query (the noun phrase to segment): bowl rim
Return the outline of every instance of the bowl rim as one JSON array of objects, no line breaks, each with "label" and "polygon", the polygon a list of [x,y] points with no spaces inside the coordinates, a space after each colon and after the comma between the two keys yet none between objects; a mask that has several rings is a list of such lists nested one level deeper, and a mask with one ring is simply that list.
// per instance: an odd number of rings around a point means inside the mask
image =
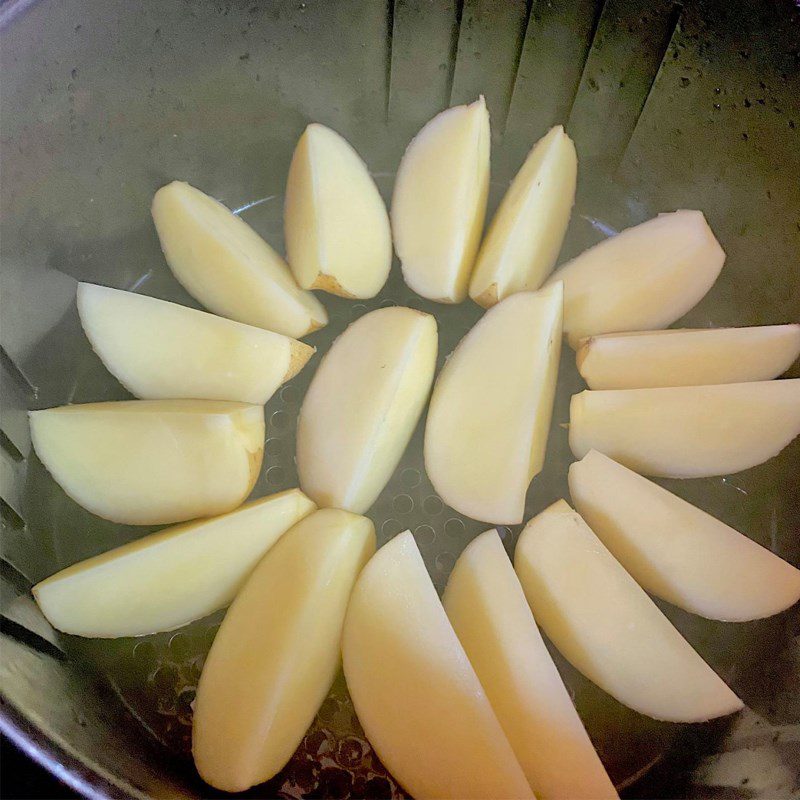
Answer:
[{"label": "bowl rim", "polygon": [[11,702],[4,693],[0,692],[0,733],[29,758],[68,787],[88,800],[109,800],[116,797],[125,800],[148,800],[147,796],[130,786],[115,781],[103,768],[96,764],[89,764],[80,758],[73,749],[37,725]]}]

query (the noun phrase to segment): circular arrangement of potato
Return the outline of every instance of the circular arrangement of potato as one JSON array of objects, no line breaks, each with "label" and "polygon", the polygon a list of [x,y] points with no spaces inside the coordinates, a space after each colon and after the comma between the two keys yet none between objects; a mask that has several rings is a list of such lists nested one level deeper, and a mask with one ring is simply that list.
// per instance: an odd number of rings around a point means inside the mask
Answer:
[{"label": "circular arrangement of potato", "polygon": [[[193,186],[175,181],[156,192],[151,211],[167,263],[183,287],[213,314],[107,287],[79,284],[77,301],[83,329],[102,362],[138,400],[77,405],[30,412],[33,445],[55,481],[89,512],[125,524],[178,524],[70,567],[34,586],[34,596],[54,628],[83,637],[122,637],[174,629],[229,605],[199,681],[193,724],[193,752],[199,775],[218,789],[242,791],[279,773],[297,748],[342,665],[355,710],[377,755],[404,788],[417,798],[613,798],[617,796],[539,633],[539,628],[579,671],[622,703],[655,719],[693,723],[736,712],[743,704],[663,615],[647,593],[711,620],[746,621],[779,613],[800,599],[800,571],[756,543],[642,476],[701,477],[741,471],[773,457],[800,433],[800,378],[775,381],[800,355],[800,325],[664,331],[707,294],[726,256],[700,211],[677,210],[623,231],[554,270],[574,203],[578,155],[561,125],[533,145],[482,239],[489,181],[490,125],[484,98],[438,114],[412,139],[398,168],[390,217],[366,165],[342,136],[315,122],[300,137],[289,170],[284,213],[288,264],[238,216]],[[523,523],[527,489],[544,465],[563,334],[590,389],[572,396],[569,489],[577,511],[561,499],[527,522],[511,563],[495,530],[479,535],[458,558],[441,601],[409,530],[376,551],[374,526],[365,515],[391,478],[430,398],[424,441],[425,469],[440,498],[459,513],[489,524]],[[488,309],[435,375],[439,335],[435,316],[408,308],[380,308],[354,321],[320,360],[298,416],[296,457],[300,487],[246,502],[260,471],[264,445],[264,405],[316,352],[298,339],[328,323],[327,312],[311,288],[350,298],[374,298],[389,277],[393,241],[407,286],[429,300],[456,304],[468,297]]]}]

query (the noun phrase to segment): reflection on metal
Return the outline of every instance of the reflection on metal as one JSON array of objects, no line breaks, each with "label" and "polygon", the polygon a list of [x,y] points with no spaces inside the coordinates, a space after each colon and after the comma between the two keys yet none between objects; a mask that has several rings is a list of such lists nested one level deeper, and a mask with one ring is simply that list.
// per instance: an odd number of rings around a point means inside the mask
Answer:
[{"label": "reflection on metal", "polygon": [[239,215],[248,210],[263,203],[276,199],[277,195],[272,194],[252,201],[245,204],[240,207],[233,210],[233,214]]},{"label": "reflection on metal", "polygon": [[704,759],[698,767],[694,782],[698,792],[703,791],[702,797],[731,797],[731,792],[740,793],[732,796],[744,796],[755,799],[771,800],[796,796],[798,788],[798,765],[800,761],[800,724],[772,724],[765,718],[746,708],[736,719],[719,752]]}]

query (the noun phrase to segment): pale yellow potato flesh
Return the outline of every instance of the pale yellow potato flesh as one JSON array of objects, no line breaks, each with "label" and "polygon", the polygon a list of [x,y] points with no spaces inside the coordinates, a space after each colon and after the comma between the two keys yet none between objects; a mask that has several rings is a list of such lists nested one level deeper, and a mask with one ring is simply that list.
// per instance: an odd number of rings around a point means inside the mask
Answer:
[{"label": "pale yellow potato flesh", "polygon": [[341,135],[318,123],[312,123],[305,129],[296,146],[287,178],[284,225],[288,263],[298,284],[305,289],[319,289],[348,298],[371,298],[379,292],[388,278],[392,257],[391,229],[386,208],[367,166],[352,146]]},{"label": "pale yellow potato flesh", "polygon": [[409,441],[427,400],[434,374],[438,342],[436,321],[431,315],[403,307],[391,307],[370,312],[351,324],[336,341],[322,360],[303,401],[298,420],[297,437],[297,466],[301,488],[322,507],[328,506],[363,513],[373,504],[393,473]]},{"label": "pale yellow potato flesh", "polygon": [[118,523],[146,525],[171,523],[224,513],[238,507],[252,491],[261,466],[265,431],[263,407],[235,402],[200,400],[140,400],[73,405],[29,412],[32,441],[37,455],[55,480],[71,498],[92,513]]},{"label": "pale yellow potato flesh", "polygon": [[652,388],[676,386],[705,385],[770,380],[784,373],[800,355],[800,324],[711,329],[676,329],[599,335],[581,341],[576,354],[576,365],[590,389]]},{"label": "pale yellow potato flesh", "polygon": [[523,520],[526,491],[532,479],[543,466],[553,404],[561,344],[562,296],[560,283],[535,293],[516,293],[490,309],[464,337],[439,374],[432,395],[426,426],[424,449],[426,470],[437,493],[452,508],[475,519],[498,524],[516,524]]},{"label": "pale yellow potato flesh", "polygon": [[66,568],[33,587],[33,595],[48,621],[57,629],[70,634],[96,638],[136,636],[171,630],[212,613],[229,604],[260,559],[285,531],[317,507],[296,488],[250,502],[229,513],[168,528]]},{"label": "pale yellow potato flesh", "polygon": [[466,298],[470,277],[482,235],[488,194],[490,161],[490,127],[487,109],[482,95],[476,102],[446,109],[428,122],[408,146],[398,167],[391,207],[391,221],[395,247],[407,285],[420,296],[443,303],[460,303]]},{"label": "pale yellow potato flesh", "polygon": [[77,304],[83,328],[94,350],[107,368],[131,393],[142,399],[200,399],[236,401],[263,405],[283,383],[295,375],[314,353],[314,348],[288,337],[159,299],[88,283],[79,283],[77,293]]},{"label": "pale yellow potato flesh", "polygon": [[600,800],[618,796],[591,742],[540,634],[514,570],[496,530],[490,530],[475,538],[460,555],[450,576],[443,597],[444,608],[536,796],[542,800]]},{"label": "pale yellow potato flesh", "polygon": [[762,618],[781,612],[800,600],[800,571],[765,548],[693,505],[596,451],[590,451],[582,460],[571,465],[569,471],[570,493],[577,510],[620,563],[646,591],[692,613],[716,620],[739,622]]},{"label": "pale yellow potato flesh", "polygon": [[605,240],[558,268],[548,280],[548,284],[560,281],[564,283],[564,330],[572,347],[576,347],[582,338],[604,333],[665,328],[685,314],[702,299],[714,283],[724,263],[725,254],[700,211],[681,210],[663,214]]},{"label": "pale yellow potato flesh", "polygon": [[800,433],[800,378],[746,383],[663,388],[585,391],[572,396],[570,407],[569,443],[573,453],[578,460],[594,448],[641,474],[659,477],[692,478],[731,474],[761,464],[776,455]]},{"label": "pale yellow potato flesh", "polygon": [[186,183],[175,181],[158,190],[153,198],[152,215],[166,260],[175,277],[193,297],[213,312],[237,321],[298,339],[328,323],[327,313],[317,298],[297,285],[285,261],[246,223],[222,204]]},{"label": "pale yellow potato flesh", "polygon": [[489,227],[479,251],[469,288],[470,298],[487,308],[513,293],[538,289],[553,269],[563,242],[575,197],[577,173],[577,156],[573,142],[560,125],[554,127],[534,145],[506,193]]},{"label": "pale yellow potato flesh", "polygon": [[341,663],[340,644],[343,623],[351,590],[359,572],[375,551],[375,532],[369,519],[336,509],[323,509],[310,514],[288,531],[261,560],[228,610],[205,662],[197,688],[192,731],[192,752],[199,774],[210,785],[229,792],[242,791],[274,776],[293,755],[328,693]]},{"label": "pale yellow potato flesh", "polygon": [[410,531],[405,531],[383,546],[365,567],[354,588],[344,626],[342,645],[344,673],[358,718],[379,758],[408,793],[419,800],[485,800],[489,798],[533,798],[524,774],[473,669],[448,620]]},{"label": "pale yellow potato flesh", "polygon": [[561,499],[532,519],[525,527],[515,550],[515,568],[535,618],[551,641],[576,669],[624,705],[655,719],[676,722],[699,722],[737,712],[744,704],[709,667],[635,581],[614,558],[577,513]]}]

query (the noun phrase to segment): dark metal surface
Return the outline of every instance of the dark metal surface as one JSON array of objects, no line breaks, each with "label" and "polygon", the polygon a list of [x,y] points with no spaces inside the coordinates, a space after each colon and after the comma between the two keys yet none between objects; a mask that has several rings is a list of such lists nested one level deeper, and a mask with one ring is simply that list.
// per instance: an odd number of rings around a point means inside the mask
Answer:
[{"label": "dark metal surface", "polygon": [[0,737],[0,795],[8,800],[75,800],[82,796],[54,777],[52,773],[35,763],[21,750],[4,737]]},{"label": "dark metal surface", "polygon": [[[308,120],[335,127],[360,150],[388,198],[399,157],[416,128],[444,106],[485,92],[493,123],[492,201],[495,205],[528,148],[552,123],[565,123],[579,150],[579,196],[562,259],[613,231],[675,207],[701,207],[728,252],[728,261],[713,291],[682,321],[689,326],[773,323],[800,320],[800,11],[788,0],[759,2],[639,0],[274,0],[43,0],[39,4],[9,0],[0,7],[2,182],[0,186],[0,496],[3,510],[2,633],[0,656],[1,725],[16,742],[86,797],[208,797],[187,757],[190,705],[197,676],[221,615],[170,634],[100,643],[55,636],[27,594],[30,583],[65,565],[143,534],[143,529],[110,525],[80,509],[55,486],[31,452],[24,410],[62,403],[126,397],[82,337],[74,306],[75,280],[91,280],[196,306],[169,275],[149,220],[153,190],[173,178],[185,179],[226,202],[279,249],[282,245],[281,204],[293,144]],[[613,776],[630,781],[655,761],[662,761],[629,791],[640,797],[791,797],[800,771],[800,636],[797,608],[769,621],[739,625],[709,623],[663,605],[665,612],[750,706],[734,723],[680,727],[647,720],[612,701],[555,656],[590,731]],[[382,796],[400,793],[364,741],[341,679],[287,770],[252,796]],[[800,560],[800,442],[767,464],[725,479],[662,483],[797,564]],[[440,590],[464,544],[486,527],[445,508],[424,476],[419,430],[390,486],[371,512],[381,542],[410,526]],[[474,304],[445,308],[420,300],[404,286],[396,266],[386,288],[373,302],[355,303],[323,296],[332,324],[309,338],[322,352],[350,320],[383,303],[410,304],[437,313],[442,360],[481,312]],[[269,403],[265,467],[257,493],[294,486],[294,418],[317,359]],[[581,385],[570,353],[564,354],[546,468],[528,495],[528,516],[566,492],[568,399]],[[519,529],[502,533],[510,549]]]}]

